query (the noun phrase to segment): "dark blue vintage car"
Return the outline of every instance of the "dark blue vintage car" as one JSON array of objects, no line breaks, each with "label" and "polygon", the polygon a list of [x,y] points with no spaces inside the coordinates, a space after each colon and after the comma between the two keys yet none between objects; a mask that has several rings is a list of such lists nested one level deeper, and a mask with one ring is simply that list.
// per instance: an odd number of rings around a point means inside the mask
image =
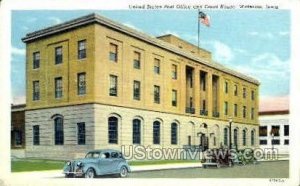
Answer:
[{"label": "dark blue vintage car", "polygon": [[102,150],[95,150],[91,151],[86,154],[85,158],[73,160],[74,161],[68,161],[66,164],[63,169],[63,173],[65,174],[65,177],[77,177],[94,178],[95,176],[102,175],[117,174],[121,177],[125,177],[128,176],[128,173],[131,172],[130,168],[127,162],[124,158],[121,152],[116,150],[110,149],[104,149]]}]

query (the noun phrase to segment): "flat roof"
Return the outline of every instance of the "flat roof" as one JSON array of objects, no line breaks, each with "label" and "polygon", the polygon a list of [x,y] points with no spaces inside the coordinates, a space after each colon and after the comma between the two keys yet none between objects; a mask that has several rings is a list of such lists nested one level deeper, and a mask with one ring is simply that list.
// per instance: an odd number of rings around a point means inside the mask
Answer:
[{"label": "flat roof", "polygon": [[232,75],[249,82],[258,85],[260,84],[259,81],[249,76],[245,75],[241,73],[228,68],[219,63],[215,62],[214,61],[210,62],[204,59],[179,49],[173,45],[159,39],[133,29],[123,25],[119,23],[94,13],[86,16],[79,17],[79,18],[49,27],[33,32],[27,34],[22,40],[23,42],[28,43],[47,37],[63,32],[65,32],[79,27],[84,26],[91,24],[99,24],[109,28],[115,30],[133,37],[153,45],[166,50],[172,53],[188,58],[192,60],[223,72]]}]

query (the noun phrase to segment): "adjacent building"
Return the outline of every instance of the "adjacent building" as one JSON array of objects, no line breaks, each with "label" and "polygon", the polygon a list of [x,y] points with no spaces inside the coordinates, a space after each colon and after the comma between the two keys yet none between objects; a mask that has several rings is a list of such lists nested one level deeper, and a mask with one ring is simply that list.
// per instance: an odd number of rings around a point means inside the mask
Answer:
[{"label": "adjacent building", "polygon": [[196,146],[213,148],[229,146],[229,120],[232,120],[232,143],[236,148],[258,147],[258,104],[259,84],[257,80],[235,71],[213,61],[210,52],[195,46],[173,35],[166,35],[155,38],[98,15],[92,14],[28,34],[22,39],[26,44],[26,156],[31,157],[56,158],[72,158],[92,149],[109,148],[119,149],[122,145],[139,145],[150,146],[154,148],[181,148],[185,146]]},{"label": "adjacent building", "polygon": [[288,155],[289,153],[289,125],[290,127],[289,120],[289,110],[278,110],[274,111],[265,111],[259,112],[260,127],[259,128],[259,139],[260,147],[263,149],[276,149],[280,155]]}]

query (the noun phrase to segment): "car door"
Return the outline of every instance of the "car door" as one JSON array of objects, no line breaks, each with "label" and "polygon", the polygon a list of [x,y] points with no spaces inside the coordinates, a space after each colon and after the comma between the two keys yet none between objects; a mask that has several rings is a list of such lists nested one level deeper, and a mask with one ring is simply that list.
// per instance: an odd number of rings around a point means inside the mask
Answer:
[{"label": "car door", "polygon": [[119,172],[118,167],[119,163],[120,165],[121,160],[118,152],[111,152],[111,160],[112,158],[111,165],[111,170],[113,173],[117,173]]},{"label": "car door", "polygon": [[110,157],[110,153],[108,152],[102,152],[100,156],[99,167],[98,165],[100,172],[101,175],[108,174],[111,172],[111,161],[112,161]]}]

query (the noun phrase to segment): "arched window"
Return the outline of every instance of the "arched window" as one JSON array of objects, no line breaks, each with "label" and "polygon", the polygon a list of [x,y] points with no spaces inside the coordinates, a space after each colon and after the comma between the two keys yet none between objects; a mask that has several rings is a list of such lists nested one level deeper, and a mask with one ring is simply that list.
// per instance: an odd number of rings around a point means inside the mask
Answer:
[{"label": "arched window", "polygon": [[134,119],[132,123],[132,134],[133,144],[141,144],[141,120],[137,119]]},{"label": "arched window", "polygon": [[54,130],[55,136],[55,145],[63,145],[64,143],[64,138],[63,123],[63,118],[61,117],[57,117],[54,119],[54,123],[55,127],[54,125],[55,132]]},{"label": "arched window", "polygon": [[243,133],[243,146],[246,146],[247,142],[246,144],[246,130],[244,128]]},{"label": "arched window", "polygon": [[118,144],[118,118],[117,118],[113,116],[108,118],[108,143],[113,144]]},{"label": "arched window", "polygon": [[255,144],[255,131],[253,129],[251,132],[251,145],[254,146]]},{"label": "arched window", "polygon": [[172,123],[171,126],[171,144],[176,145],[177,145],[178,137],[178,125],[176,123]]},{"label": "arched window", "polygon": [[236,129],[234,129],[234,146],[237,147],[238,143],[238,130]]},{"label": "arched window", "polygon": [[153,144],[160,144],[160,123],[159,121],[155,121],[153,124]]},{"label": "arched window", "polygon": [[228,128],[224,128],[224,145],[227,145],[228,147]]}]

